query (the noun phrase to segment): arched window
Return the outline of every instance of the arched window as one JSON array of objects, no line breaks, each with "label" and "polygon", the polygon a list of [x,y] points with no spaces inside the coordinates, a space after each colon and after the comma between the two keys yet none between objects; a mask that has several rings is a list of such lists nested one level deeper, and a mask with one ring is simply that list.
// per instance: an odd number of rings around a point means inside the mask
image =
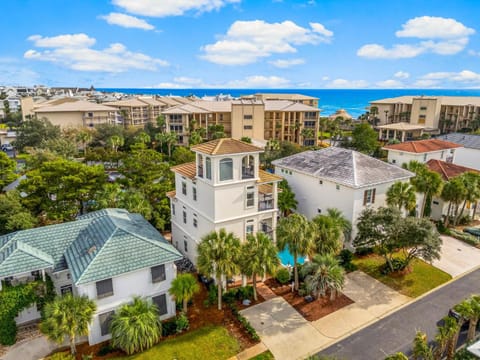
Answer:
[{"label": "arched window", "polygon": [[242,158],[242,179],[247,179],[254,178],[254,172],[255,164],[254,157],[250,155],[248,155]]},{"label": "arched window", "polygon": [[206,165],[206,175],[205,175],[207,179],[211,180],[212,179],[211,174],[211,158],[207,157],[206,157],[205,161]]},{"label": "arched window", "polygon": [[233,178],[233,162],[232,158],[225,158],[220,160],[219,173],[220,171],[220,181],[232,180]]}]

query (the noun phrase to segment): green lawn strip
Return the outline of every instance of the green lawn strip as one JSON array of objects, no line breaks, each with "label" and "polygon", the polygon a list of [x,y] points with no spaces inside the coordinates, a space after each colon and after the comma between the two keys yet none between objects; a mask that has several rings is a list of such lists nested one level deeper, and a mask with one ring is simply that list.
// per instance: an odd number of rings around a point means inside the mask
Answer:
[{"label": "green lawn strip", "polygon": [[236,339],[231,336],[225,328],[216,326],[207,326],[175,338],[162,341],[157,345],[147,351],[121,359],[138,360],[163,359],[190,360],[218,360],[222,360],[227,359],[237,354],[240,350],[240,346]]},{"label": "green lawn strip", "polygon": [[249,359],[251,360],[273,360],[275,359],[273,355],[270,351],[266,351],[252,358]]},{"label": "green lawn strip", "polygon": [[412,261],[413,271],[403,276],[397,275],[383,275],[380,270],[385,261],[381,256],[375,255],[364,258],[356,258],[352,261],[359,269],[378,280],[386,285],[403,294],[410,297],[417,297],[434,288],[446,282],[452,278],[449,274],[421,260],[417,259]]}]

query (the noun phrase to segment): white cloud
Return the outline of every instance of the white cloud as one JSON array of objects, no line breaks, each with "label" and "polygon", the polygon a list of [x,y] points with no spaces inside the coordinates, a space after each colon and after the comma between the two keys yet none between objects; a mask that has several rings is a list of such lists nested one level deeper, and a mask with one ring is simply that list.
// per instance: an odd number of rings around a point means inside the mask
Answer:
[{"label": "white cloud", "polygon": [[296,46],[300,45],[309,44],[327,43],[331,41],[333,33],[317,23],[310,23],[311,29],[302,27],[289,20],[278,23],[268,23],[262,20],[255,20],[253,21],[237,21],[232,24],[226,34],[222,36],[220,40],[212,44],[205,45],[202,49],[203,53],[202,58],[214,63],[226,65],[243,65],[255,62],[261,58],[267,57],[273,54],[297,53]]},{"label": "white cloud", "polygon": [[480,84],[480,74],[469,70],[465,70],[458,72],[434,72],[423,75],[420,79],[429,80],[446,80],[454,82],[465,83],[476,83]]},{"label": "white cloud", "polygon": [[395,33],[397,37],[412,37],[426,39],[455,39],[468,36],[474,34],[475,30],[471,28],[467,28],[466,26],[452,18],[447,18],[427,16],[412,18],[402,25],[403,29]]},{"label": "white cloud", "polygon": [[434,87],[434,88],[438,87],[439,82],[435,80],[419,79],[421,80],[417,80],[413,85],[416,87],[421,88],[430,88]]},{"label": "white cloud", "polygon": [[407,72],[401,71],[399,71],[394,74],[394,77],[401,79],[406,79],[410,77],[410,74]]},{"label": "white cloud", "polygon": [[368,87],[369,83],[367,81],[363,80],[348,80],[339,78],[333,80],[327,84],[326,85],[327,88],[344,88],[348,89],[353,88],[364,88]]},{"label": "white cloud", "polygon": [[[164,60],[153,58],[142,53],[131,52],[122,43],[113,43],[107,48],[99,50],[90,48],[95,43],[95,39],[91,38],[84,34],[73,34],[71,35],[60,35],[52,38],[42,37],[39,35],[29,37],[36,47],[44,48],[45,47],[54,49],[41,50],[29,49],[24,54],[24,58],[55,63],[74,70],[83,71],[92,71],[116,73],[124,72],[133,69],[155,71],[158,66],[166,66],[169,64]],[[66,42],[66,39],[75,39],[70,43]]]},{"label": "white cloud", "polygon": [[415,44],[395,44],[390,48],[377,44],[367,44],[358,49],[357,56],[373,59],[388,59],[411,58],[427,52],[443,55],[452,55],[464,50],[469,41],[469,36],[475,33],[474,29],[468,28],[460,22],[450,18],[424,16],[411,19],[401,26],[403,29],[394,33],[398,37],[408,37],[420,39],[427,39]]},{"label": "white cloud", "polygon": [[269,62],[276,67],[281,68],[288,68],[293,66],[300,65],[305,63],[305,60],[303,59],[298,58],[296,59],[280,59]]},{"label": "white cloud", "polygon": [[387,49],[381,45],[375,44],[367,44],[358,49],[357,54],[358,56],[373,59],[377,59],[381,58],[388,59],[411,58],[417,56],[425,51],[425,49],[421,47],[412,45],[394,45],[391,49]]},{"label": "white cloud", "polygon": [[27,38],[33,42],[34,46],[38,47],[51,48],[57,48],[61,47],[66,48],[85,48],[95,45],[96,40],[83,33],[77,34],[70,34],[60,35],[52,37],[43,37],[40,35],[33,35]]},{"label": "white cloud", "polygon": [[289,80],[281,77],[275,76],[271,76],[255,75],[253,76],[249,76],[242,80],[238,80],[230,81],[226,83],[226,87],[231,88],[285,88],[290,86],[291,84]]},{"label": "white cloud", "polygon": [[112,3],[122,8],[128,12],[134,14],[152,17],[180,16],[189,11],[204,12],[208,12],[219,9],[224,6],[231,3],[239,3],[241,0],[113,0]]},{"label": "white cloud", "polygon": [[403,88],[404,86],[405,85],[401,82],[397,80],[393,79],[387,79],[389,80],[380,81],[376,83],[376,86],[382,88],[389,88],[387,89],[396,88]]},{"label": "white cloud", "polygon": [[153,30],[155,27],[144,20],[136,17],[125,14],[119,13],[113,13],[113,12],[107,15],[99,17],[103,19],[109,24],[112,25],[116,25],[127,28],[137,28],[145,30]]},{"label": "white cloud", "polygon": [[218,88],[222,89],[227,88],[285,88],[291,86],[291,82],[287,79],[281,77],[275,76],[254,75],[238,80],[232,80],[222,83],[210,84],[204,83],[202,79],[186,77],[176,77],[170,82],[163,82],[154,86],[157,88]]}]

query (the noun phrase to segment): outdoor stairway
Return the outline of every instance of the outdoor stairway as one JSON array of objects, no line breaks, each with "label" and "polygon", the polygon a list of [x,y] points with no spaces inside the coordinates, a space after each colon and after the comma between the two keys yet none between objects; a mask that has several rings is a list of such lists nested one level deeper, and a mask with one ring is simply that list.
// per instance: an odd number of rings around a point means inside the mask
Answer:
[{"label": "outdoor stairway", "polygon": [[257,292],[266,300],[268,300],[277,297],[277,295],[266,285],[262,282],[261,283],[257,283]]}]

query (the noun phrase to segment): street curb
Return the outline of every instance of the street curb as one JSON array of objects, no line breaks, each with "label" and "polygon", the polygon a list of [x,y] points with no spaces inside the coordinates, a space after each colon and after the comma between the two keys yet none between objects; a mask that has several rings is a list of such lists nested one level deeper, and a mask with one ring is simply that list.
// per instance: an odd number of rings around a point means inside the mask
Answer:
[{"label": "street curb", "polygon": [[299,360],[309,356],[314,355],[323,350],[341,341],[375,323],[380,320],[389,316],[405,307],[410,305],[420,300],[434,292],[448,285],[453,282],[474,272],[480,269],[480,265],[467,271],[457,276],[438,286],[415,298],[411,298],[412,300],[391,309],[385,313],[366,323],[354,329],[334,340],[328,343],[323,345],[317,349],[312,352],[310,352],[304,356],[298,358]]}]

